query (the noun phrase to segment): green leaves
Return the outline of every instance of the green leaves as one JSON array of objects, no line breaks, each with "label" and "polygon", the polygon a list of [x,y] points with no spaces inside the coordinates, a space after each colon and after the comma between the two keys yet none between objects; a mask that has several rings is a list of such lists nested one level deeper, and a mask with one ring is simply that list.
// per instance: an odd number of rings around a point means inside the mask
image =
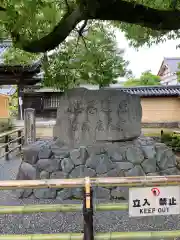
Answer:
[{"label": "green leaves", "polygon": [[62,45],[62,46],[58,53],[53,56],[49,59],[48,66],[46,64],[45,76],[45,80],[44,84],[47,86],[52,86],[56,88],[66,89],[74,87],[82,83],[87,83],[99,85],[100,87],[107,86],[114,81],[118,77],[126,75],[128,62],[125,61],[122,56],[124,51],[117,49],[116,39],[114,34],[112,30],[107,31],[107,29],[105,25],[96,22],[92,22],[92,26],[88,25],[85,30],[84,37],[79,39],[78,46],[76,41],[77,37],[75,32],[71,40]]},{"label": "green leaves", "polygon": [[26,52],[17,48],[12,47],[10,48],[3,54],[4,62],[11,65],[27,64],[32,64],[33,61],[38,60],[41,56],[42,55],[33,54]]},{"label": "green leaves", "polygon": [[63,14],[60,10],[60,4],[57,4],[56,1],[40,0],[6,0],[2,0],[2,6],[6,8],[6,12],[0,18],[1,19],[0,26],[8,30],[10,37],[12,30],[23,36],[24,40],[35,39],[41,37],[50,32],[57,23]]},{"label": "green leaves", "polygon": [[147,72],[142,73],[141,77],[137,79],[129,79],[129,80],[125,82],[124,86],[128,87],[131,86],[147,86],[156,85],[160,85],[160,80],[161,80],[159,76],[154,75],[149,71],[145,71]]},{"label": "green leaves", "polygon": [[[145,23],[144,26],[159,25],[164,21],[164,24],[171,27],[163,29],[173,29],[174,24],[179,21],[177,12],[172,21],[170,15],[166,15],[168,17],[163,17],[164,15],[157,13],[153,20],[147,11],[147,7],[160,10],[172,10],[176,9],[180,10],[180,0],[125,0],[121,2],[131,2],[134,9],[137,4],[141,4],[145,6],[145,10],[139,15],[139,9],[137,14],[141,18],[136,21],[134,16],[134,19],[126,18],[121,19],[123,9],[119,9],[119,14],[115,9],[111,8],[112,16],[106,17],[108,6],[106,10],[105,5],[109,6],[111,5],[110,0],[102,1],[95,0],[93,1],[69,0],[1,0],[1,7],[6,9],[6,11],[0,11],[0,38],[12,37],[16,42],[16,47],[27,49],[29,49],[24,47],[29,40],[35,40],[40,39],[50,33],[61,19],[62,20],[63,16],[72,10],[75,6],[79,6],[80,3],[83,10],[84,3],[91,8],[86,10],[96,15],[96,2],[99,13],[102,9],[101,18],[95,15],[94,19],[112,19],[115,13],[120,17],[118,22],[109,22],[111,26],[113,25],[124,32],[126,37],[130,40],[130,44],[135,47],[139,47],[145,44],[149,46],[165,41],[168,39],[178,39],[180,34],[179,30],[171,31],[157,31],[135,25],[122,22],[122,21],[139,24]],[[51,35],[51,37],[50,45],[54,46],[51,41],[57,41],[56,46],[65,39],[66,36],[58,41],[59,37],[55,36],[53,40]],[[65,25],[61,28],[61,32],[64,32],[64,28],[67,29]],[[134,14],[133,10],[129,10],[132,15]],[[115,8],[117,1],[113,2]],[[37,52],[37,50],[31,50],[31,51]],[[127,12],[130,8],[126,8]],[[147,16],[146,20],[143,16]],[[68,31],[65,35],[69,35]],[[51,48],[44,48],[46,50]],[[39,50],[40,52],[44,50]]]},{"label": "green leaves", "polygon": [[[9,104],[10,116],[13,117],[17,117],[18,113],[18,96],[17,89],[16,87],[16,92],[11,96],[10,96],[9,100]],[[14,87],[16,86],[11,86]]]},{"label": "green leaves", "polygon": [[177,81],[180,82],[180,62],[178,65],[178,70],[176,74],[177,76]]},{"label": "green leaves", "polygon": [[[144,45],[145,44],[150,47],[151,45],[161,43],[171,39],[178,39],[180,36],[180,32],[179,30],[171,31],[157,31],[137,25],[119,22],[113,22],[113,25],[121,30],[125,33],[125,37],[129,40],[131,46],[138,48]],[[136,2],[156,9],[162,9],[167,10],[172,9],[174,0],[136,0]],[[177,2],[176,7],[176,9],[180,10],[180,0],[175,1]],[[130,1],[132,0],[127,0]]]},{"label": "green leaves", "polygon": [[172,133],[163,133],[161,137],[161,142],[164,143],[171,148],[172,148],[173,151],[175,151],[179,152],[180,150],[180,135],[175,133],[171,134]]}]

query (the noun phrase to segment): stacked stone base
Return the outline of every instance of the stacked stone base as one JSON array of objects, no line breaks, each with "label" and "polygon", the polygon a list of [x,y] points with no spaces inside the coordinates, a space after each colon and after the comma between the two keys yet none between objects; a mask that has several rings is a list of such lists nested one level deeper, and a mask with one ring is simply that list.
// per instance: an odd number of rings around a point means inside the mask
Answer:
[{"label": "stacked stone base", "polygon": [[[49,179],[76,178],[88,176],[93,177],[125,177],[132,176],[155,175],[172,175],[180,173],[176,166],[176,158],[172,151],[164,144],[155,142],[152,138],[145,137],[141,137],[132,141],[109,143],[101,143],[91,146],[82,146],[76,149],[70,149],[65,145],[59,141],[53,141],[49,140],[45,141],[39,141],[24,148],[24,159],[19,169],[17,179],[22,180]],[[51,189],[34,189],[18,190],[18,196],[22,198],[32,197],[40,199],[82,199],[82,188],[72,189]],[[123,187],[109,187],[107,188],[99,187],[94,188],[94,196],[99,199],[113,199],[128,200],[128,189]]]}]

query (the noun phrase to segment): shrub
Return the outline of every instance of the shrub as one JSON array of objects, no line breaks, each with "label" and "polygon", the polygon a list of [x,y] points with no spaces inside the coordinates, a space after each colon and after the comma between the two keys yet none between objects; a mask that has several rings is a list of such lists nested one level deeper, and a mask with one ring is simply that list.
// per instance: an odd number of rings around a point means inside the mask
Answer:
[{"label": "shrub", "polygon": [[[0,118],[0,133],[2,133],[10,130],[14,127],[13,126],[12,122],[10,118]],[[4,143],[5,142],[5,138],[3,137],[4,138],[0,138],[0,143]]]},{"label": "shrub", "polygon": [[9,104],[10,116],[12,117],[16,117],[18,114],[18,100],[17,89],[16,91],[10,98]]},{"label": "shrub", "polygon": [[167,146],[171,147],[173,151],[180,151],[180,134],[170,133],[172,134],[168,133],[163,133],[161,137],[161,142],[165,143]]},{"label": "shrub", "polygon": [[11,119],[9,118],[0,118],[0,133],[1,133],[8,130],[12,129],[13,125]]}]

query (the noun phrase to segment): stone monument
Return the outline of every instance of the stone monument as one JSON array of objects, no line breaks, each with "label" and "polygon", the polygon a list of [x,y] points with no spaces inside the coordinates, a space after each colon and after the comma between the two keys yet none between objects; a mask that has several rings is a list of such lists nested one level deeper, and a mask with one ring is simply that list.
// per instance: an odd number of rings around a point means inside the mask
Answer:
[{"label": "stone monument", "polygon": [[25,109],[24,110],[24,124],[25,140],[25,144],[30,144],[36,141],[36,130],[35,113],[35,109],[29,108]]},{"label": "stone monument", "polygon": [[[76,89],[67,92],[62,98],[57,113],[57,120],[54,129],[54,138],[51,140],[40,140],[23,148],[24,160],[19,169],[17,179],[32,179],[75,178],[88,176],[93,177],[120,177],[129,176],[158,175],[179,174],[179,170],[176,167],[176,160],[174,155],[171,150],[164,144],[156,142],[151,138],[141,136],[141,121],[142,111],[139,97],[135,95],[131,95],[117,90],[97,90]],[[37,198],[50,198],[73,199],[82,198],[82,191],[79,187],[78,189],[30,189],[18,191],[19,197],[26,197],[33,196]],[[128,200],[128,189],[120,187],[111,187],[107,188],[99,187],[94,189],[94,194],[96,198],[114,199],[115,198]]]},{"label": "stone monument", "polygon": [[96,90],[90,91],[86,89],[77,89],[67,93],[67,94],[63,96],[57,114],[57,118],[56,125],[54,129],[54,137],[60,138],[62,140],[69,146],[76,147],[83,145],[95,144],[96,142],[103,141],[109,141],[113,142],[120,141],[131,140],[139,136],[141,132],[141,121],[142,113],[140,99],[138,96],[129,94],[115,90]]}]

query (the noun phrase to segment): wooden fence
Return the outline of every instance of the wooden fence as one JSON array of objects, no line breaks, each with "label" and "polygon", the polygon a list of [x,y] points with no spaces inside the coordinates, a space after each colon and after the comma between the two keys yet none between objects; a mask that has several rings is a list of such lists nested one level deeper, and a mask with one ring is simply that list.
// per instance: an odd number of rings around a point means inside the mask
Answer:
[{"label": "wooden fence", "polygon": [[0,240],[70,240],[108,240],[131,239],[150,239],[157,238],[161,239],[168,238],[175,238],[180,237],[180,230],[172,231],[156,231],[120,232],[98,233],[94,233],[93,224],[93,211],[115,211],[128,210],[128,204],[126,203],[101,204],[93,205],[93,195],[92,186],[101,186],[105,187],[109,186],[118,186],[131,187],[136,186],[142,187],[151,186],[156,187],[154,186],[180,185],[180,176],[146,176],[142,177],[113,178],[88,178],[90,177],[75,179],[62,179],[40,180],[22,180],[0,181],[0,190],[30,188],[67,188],[82,187],[84,191],[83,205],[73,204],[53,204],[18,206],[0,206],[0,214],[19,214],[45,212],[70,212],[83,211],[84,223],[84,233],[67,233],[49,234],[45,234],[9,235],[0,235]]},{"label": "wooden fence", "polygon": [[[0,155],[0,159],[1,158],[5,157],[6,160],[9,160],[9,154],[15,151],[16,150],[18,150],[19,153],[21,153],[21,150],[23,142],[23,128],[18,128],[1,134],[0,135],[0,139],[2,144],[0,146],[0,151],[1,149],[2,154]],[[5,151],[2,152],[2,150],[3,150]],[[14,146],[15,145],[17,146]]]}]

